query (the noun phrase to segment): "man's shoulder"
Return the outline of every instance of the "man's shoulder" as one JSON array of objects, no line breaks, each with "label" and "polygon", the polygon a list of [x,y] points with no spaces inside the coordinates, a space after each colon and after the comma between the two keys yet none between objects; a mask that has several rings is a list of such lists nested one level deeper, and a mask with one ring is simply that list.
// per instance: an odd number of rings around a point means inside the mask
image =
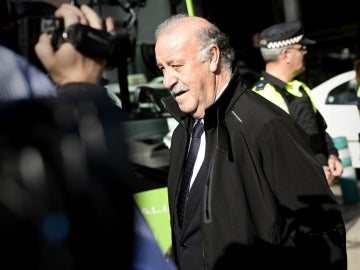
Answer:
[{"label": "man's shoulder", "polygon": [[252,122],[256,118],[263,119],[271,117],[279,116],[283,116],[288,117],[288,114],[266,98],[262,95],[259,95],[256,91],[248,90],[245,95],[242,95],[235,104],[234,111],[238,111],[240,113],[245,113],[249,118]]},{"label": "man's shoulder", "polygon": [[263,80],[258,80],[260,81],[256,82],[252,88],[252,90],[259,91],[259,90],[263,90],[265,87],[267,83],[267,82]]}]

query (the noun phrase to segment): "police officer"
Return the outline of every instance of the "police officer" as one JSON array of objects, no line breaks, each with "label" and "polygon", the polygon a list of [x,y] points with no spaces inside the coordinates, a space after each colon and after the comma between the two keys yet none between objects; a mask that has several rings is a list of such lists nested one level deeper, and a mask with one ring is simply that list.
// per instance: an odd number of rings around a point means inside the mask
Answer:
[{"label": "police officer", "polygon": [[304,57],[307,52],[307,45],[311,45],[316,43],[315,41],[304,37],[301,25],[299,21],[292,21],[273,25],[267,28],[260,33],[260,48],[261,54],[265,62],[265,71],[262,71],[261,77],[252,89],[272,102],[291,115],[294,119],[305,131],[308,135],[310,145],[317,158],[322,165],[329,185],[333,185],[343,172],[343,166],[338,156],[338,151],[335,147],[330,136],[326,131],[327,126],[325,121],[316,107],[311,95],[311,90],[305,83],[294,79],[298,75],[305,71]]}]

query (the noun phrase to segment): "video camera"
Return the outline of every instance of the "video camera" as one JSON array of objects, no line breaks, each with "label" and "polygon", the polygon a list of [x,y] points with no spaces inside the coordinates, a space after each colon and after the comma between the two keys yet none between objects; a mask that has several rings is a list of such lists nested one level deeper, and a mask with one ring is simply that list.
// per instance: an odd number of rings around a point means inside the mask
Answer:
[{"label": "video camera", "polygon": [[102,30],[98,30],[85,25],[79,24],[81,23],[71,25],[66,29],[64,29],[64,24],[62,18],[52,17],[45,17],[41,19],[40,29],[41,33],[46,33],[50,36],[54,49],[57,50],[63,43],[68,42],[72,44],[78,51],[90,57],[116,59],[120,57],[117,53],[124,55],[129,54],[130,43],[126,32],[124,40],[119,40],[117,35]]},{"label": "video camera", "polygon": [[88,26],[77,24],[72,25],[65,30],[62,19],[53,16],[56,7],[44,2],[38,1],[20,1],[8,0],[6,1],[0,1],[1,24],[2,28],[0,34],[0,43],[12,49],[22,55],[39,68],[44,69],[37,57],[34,51],[34,46],[37,41],[40,34],[45,33],[49,34],[52,40],[52,44],[55,50],[59,48],[64,42],[70,42],[80,52],[90,57],[98,58],[107,58],[107,65],[110,67],[116,67],[130,62],[135,58],[136,38],[136,14],[133,9],[136,6],[145,6],[145,0],[121,0],[115,1],[111,0],[103,1],[68,1],[73,5],[87,4],[92,7],[97,7],[100,11],[103,4],[112,5],[117,5],[130,14],[130,18],[126,21],[115,21],[115,29],[110,32],[94,29]]}]

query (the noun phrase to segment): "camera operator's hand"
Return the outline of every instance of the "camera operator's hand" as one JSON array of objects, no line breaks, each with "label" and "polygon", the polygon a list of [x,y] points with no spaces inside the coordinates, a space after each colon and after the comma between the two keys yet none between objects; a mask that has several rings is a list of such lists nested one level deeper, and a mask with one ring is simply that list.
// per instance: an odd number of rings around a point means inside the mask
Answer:
[{"label": "camera operator's hand", "polygon": [[[99,83],[104,70],[106,66],[106,59],[97,59],[88,57],[77,51],[71,43],[65,42],[55,51],[51,44],[51,39],[47,34],[43,33],[40,36],[38,41],[35,46],[35,51],[38,57],[50,75],[52,79],[56,84],[61,85],[72,82],[82,82]],[[64,26],[66,30],[70,25],[78,23],[84,24],[96,29],[102,29],[102,23],[100,18],[96,12],[86,5],[83,5],[79,8],[70,4],[62,4],[56,11],[54,15],[57,17],[62,17],[64,20]],[[107,18],[106,21],[107,30],[110,31],[113,27],[113,22],[111,18]]]}]

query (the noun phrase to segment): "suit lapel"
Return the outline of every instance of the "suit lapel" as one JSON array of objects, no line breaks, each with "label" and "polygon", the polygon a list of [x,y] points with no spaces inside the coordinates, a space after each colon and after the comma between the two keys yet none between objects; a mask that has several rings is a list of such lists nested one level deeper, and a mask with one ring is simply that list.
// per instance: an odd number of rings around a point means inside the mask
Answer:
[{"label": "suit lapel", "polygon": [[200,216],[199,208],[201,204],[200,203],[203,197],[204,185],[204,179],[206,179],[206,175],[204,163],[203,163],[192,186],[190,191],[190,195],[187,203],[186,210],[184,215],[183,226],[183,232],[185,232],[191,220],[196,219],[194,216],[196,213]]}]

